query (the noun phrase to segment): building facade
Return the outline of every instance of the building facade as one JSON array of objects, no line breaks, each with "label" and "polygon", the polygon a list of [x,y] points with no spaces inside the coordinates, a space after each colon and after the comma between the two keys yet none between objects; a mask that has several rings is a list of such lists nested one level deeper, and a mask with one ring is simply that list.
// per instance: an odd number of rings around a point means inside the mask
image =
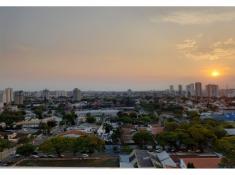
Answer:
[{"label": "building facade", "polygon": [[186,86],[186,93],[188,97],[195,96],[195,91],[194,84],[192,83]]},{"label": "building facade", "polygon": [[206,89],[207,97],[219,97],[219,86],[214,84],[208,84],[207,86],[206,84]]},{"label": "building facade", "polygon": [[183,95],[183,88],[181,84],[179,85],[178,86],[178,94],[179,96]]},{"label": "building facade", "polygon": [[202,83],[200,82],[196,82],[195,85],[195,96],[197,97],[201,97],[202,95]]},{"label": "building facade", "polygon": [[14,94],[14,103],[17,105],[23,105],[24,101],[24,92],[22,91],[16,91]]},{"label": "building facade", "polygon": [[80,101],[81,99],[81,91],[77,88],[76,87],[73,91],[72,96],[72,100],[75,101]]}]

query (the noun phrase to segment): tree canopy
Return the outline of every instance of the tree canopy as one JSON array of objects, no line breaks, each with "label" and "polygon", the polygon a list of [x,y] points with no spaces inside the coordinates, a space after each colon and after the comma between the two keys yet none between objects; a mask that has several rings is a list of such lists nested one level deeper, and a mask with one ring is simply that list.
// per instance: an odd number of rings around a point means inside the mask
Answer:
[{"label": "tree canopy", "polygon": [[134,142],[140,146],[141,147],[147,144],[153,144],[153,135],[149,132],[144,130],[140,130],[142,131],[139,131],[135,134],[134,134],[133,138]]},{"label": "tree canopy", "polygon": [[27,144],[23,145],[17,148],[16,153],[24,156],[28,156],[32,154],[35,150],[35,146],[31,144]]},{"label": "tree canopy", "polygon": [[95,123],[96,122],[96,118],[94,116],[88,115],[86,118],[86,122],[91,123]]},{"label": "tree canopy", "polygon": [[2,152],[5,148],[9,148],[10,146],[10,142],[6,139],[1,139],[0,137],[0,152]]},{"label": "tree canopy", "polygon": [[77,117],[76,113],[72,112],[70,113],[66,113],[68,114],[63,115],[62,121],[68,125],[75,125]]},{"label": "tree canopy", "polygon": [[73,154],[76,154],[77,152],[84,153],[92,153],[96,151],[101,151],[104,147],[104,141],[98,138],[97,136],[93,135],[87,135],[76,138],[69,138],[60,136],[54,137],[45,141],[44,143],[40,145],[39,149],[44,152],[50,152],[55,153],[59,156],[61,156],[62,153],[66,151],[73,152]]},{"label": "tree canopy", "polygon": [[24,113],[25,115],[24,111],[13,112],[13,111],[4,110],[0,115],[0,122],[2,122],[6,123],[7,126],[11,126],[12,125],[16,122],[18,122],[24,120]]}]

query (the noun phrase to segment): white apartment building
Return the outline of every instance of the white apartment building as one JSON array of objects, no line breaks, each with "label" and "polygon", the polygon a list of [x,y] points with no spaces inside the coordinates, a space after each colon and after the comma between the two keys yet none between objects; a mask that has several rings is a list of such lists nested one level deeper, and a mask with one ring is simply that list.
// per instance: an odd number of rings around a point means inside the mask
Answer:
[{"label": "white apartment building", "polygon": [[5,103],[8,104],[12,103],[14,99],[13,94],[13,89],[11,88],[6,88],[6,89],[0,92],[0,103],[4,103],[3,104]]}]

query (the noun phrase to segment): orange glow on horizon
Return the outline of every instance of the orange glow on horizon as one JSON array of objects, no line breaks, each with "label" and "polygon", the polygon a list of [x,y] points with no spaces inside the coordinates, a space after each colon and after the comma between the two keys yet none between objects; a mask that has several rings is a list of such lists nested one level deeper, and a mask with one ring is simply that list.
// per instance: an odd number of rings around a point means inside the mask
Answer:
[{"label": "orange glow on horizon", "polygon": [[212,70],[210,75],[213,77],[215,77],[215,78],[220,76],[222,74],[217,70]]}]

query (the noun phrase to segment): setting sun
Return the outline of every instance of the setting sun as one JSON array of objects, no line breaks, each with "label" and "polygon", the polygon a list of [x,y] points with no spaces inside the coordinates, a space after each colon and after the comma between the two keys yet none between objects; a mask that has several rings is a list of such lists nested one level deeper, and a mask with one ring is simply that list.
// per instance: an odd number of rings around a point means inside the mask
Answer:
[{"label": "setting sun", "polygon": [[220,76],[220,72],[216,70],[213,70],[211,73],[212,78],[213,77],[217,77]]}]

